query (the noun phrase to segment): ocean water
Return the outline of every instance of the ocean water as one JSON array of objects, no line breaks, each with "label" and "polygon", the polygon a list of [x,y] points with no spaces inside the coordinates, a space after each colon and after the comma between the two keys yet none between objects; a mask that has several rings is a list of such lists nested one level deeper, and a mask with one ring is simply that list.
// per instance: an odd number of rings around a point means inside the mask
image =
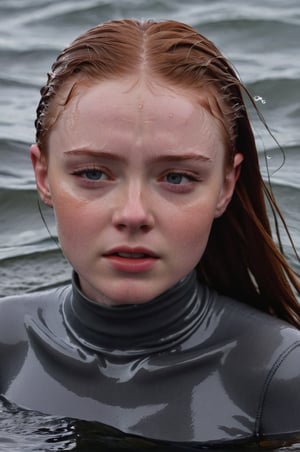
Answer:
[{"label": "ocean water", "polygon": [[[300,155],[300,53],[299,49],[300,31],[300,4],[298,0],[252,0],[245,3],[238,0],[191,0],[183,2],[178,0],[88,0],[83,2],[74,0],[1,0],[0,5],[0,189],[0,296],[38,289],[69,281],[70,270],[55,242],[51,238],[41,219],[37,204],[35,185],[29,157],[29,146],[34,140],[34,126],[35,110],[39,97],[39,89],[45,83],[46,73],[58,52],[80,33],[102,21],[120,17],[167,18],[182,20],[196,27],[216,43],[233,62],[241,77],[257,100],[257,104],[275,136],[285,151],[286,160],[282,170],[275,172],[281,163],[282,156],[275,143],[268,135],[253,113],[253,123],[262,157],[262,170],[266,175],[265,152],[278,201],[287,219],[296,247],[300,251],[300,179],[299,175]],[[43,212],[54,235],[52,211],[43,207]],[[294,266],[298,269],[298,264],[287,242],[287,254]]]},{"label": "ocean water", "polygon": [[[300,65],[300,0],[251,0],[244,2],[237,0],[102,0],[0,0],[0,7],[0,260],[0,296],[31,291],[66,283],[70,277],[70,268],[42,221],[29,156],[29,146],[34,140],[34,123],[36,105],[39,99],[39,89],[45,82],[46,74],[58,52],[80,33],[104,20],[125,17],[175,19],[189,23],[216,43],[234,64],[255,99],[271,130],[285,152],[285,163],[281,169],[282,155],[275,143],[266,132],[252,110],[251,115],[260,153],[263,175],[267,177],[267,166],[277,198],[293,237],[296,248],[300,251]],[[78,434],[78,424],[71,420],[42,417],[10,408],[0,405],[0,451],[15,451],[100,450],[102,439],[98,439],[92,447],[87,438],[93,437],[94,426],[82,424],[80,428],[84,433]],[[52,235],[56,236],[54,221],[51,210],[41,208]],[[124,439],[116,445],[105,446],[101,450],[134,450]],[[287,256],[293,266],[299,270],[299,264],[293,254],[287,239],[285,241]],[[158,448],[150,444],[143,444],[139,450]],[[23,428],[16,428],[17,422],[21,423]],[[300,450],[300,446],[294,446],[293,450]]]}]

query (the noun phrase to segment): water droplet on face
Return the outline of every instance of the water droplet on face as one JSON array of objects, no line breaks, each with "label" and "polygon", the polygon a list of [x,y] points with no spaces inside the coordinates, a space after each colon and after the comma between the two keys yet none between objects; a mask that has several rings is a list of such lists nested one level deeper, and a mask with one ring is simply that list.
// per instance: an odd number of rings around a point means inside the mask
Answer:
[{"label": "water droplet on face", "polygon": [[256,95],[255,97],[254,95],[254,101],[257,102],[261,102],[262,104],[266,104],[266,100],[264,99],[260,96]]}]

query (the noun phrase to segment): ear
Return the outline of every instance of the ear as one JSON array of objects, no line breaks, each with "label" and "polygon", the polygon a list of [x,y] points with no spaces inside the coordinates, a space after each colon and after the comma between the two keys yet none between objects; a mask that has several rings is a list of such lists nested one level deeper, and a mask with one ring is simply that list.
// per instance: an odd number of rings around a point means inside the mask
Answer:
[{"label": "ear", "polygon": [[235,153],[234,159],[232,167],[227,170],[224,177],[223,185],[222,189],[220,193],[219,200],[217,205],[215,214],[215,218],[220,217],[225,211],[232,197],[235,187],[235,186],[240,174],[242,161],[243,161],[243,155],[240,153]]},{"label": "ear", "polygon": [[48,163],[46,158],[41,152],[39,148],[35,143],[30,148],[30,155],[35,175],[36,183],[38,192],[42,201],[48,206],[52,207],[51,193],[48,180]]}]

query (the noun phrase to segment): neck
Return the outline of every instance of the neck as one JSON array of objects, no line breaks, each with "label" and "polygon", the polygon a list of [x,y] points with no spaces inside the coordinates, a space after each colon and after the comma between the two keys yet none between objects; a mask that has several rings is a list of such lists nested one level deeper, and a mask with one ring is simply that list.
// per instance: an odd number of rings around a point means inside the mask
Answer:
[{"label": "neck", "polygon": [[77,275],[73,276],[73,293],[66,301],[64,305],[64,317],[68,330],[80,343],[88,348],[104,353],[127,355],[141,354],[145,351],[150,352],[159,351],[175,345],[191,333],[199,322],[199,314],[204,306],[200,295],[201,289],[197,283],[195,273],[193,272],[162,294],[146,303],[137,305],[108,306],[95,303],[83,295],[79,288]]}]

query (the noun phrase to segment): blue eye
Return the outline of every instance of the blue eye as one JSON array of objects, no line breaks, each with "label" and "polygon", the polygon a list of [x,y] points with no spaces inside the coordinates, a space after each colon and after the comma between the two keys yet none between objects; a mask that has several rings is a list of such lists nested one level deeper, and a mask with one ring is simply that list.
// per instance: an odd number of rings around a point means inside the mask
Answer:
[{"label": "blue eye", "polygon": [[96,168],[90,167],[91,168],[87,168],[79,169],[72,172],[71,174],[77,178],[82,187],[91,188],[100,188],[107,185],[108,182],[113,180],[112,176],[108,170],[95,167]]},{"label": "blue eye", "polygon": [[75,176],[79,176],[85,179],[92,181],[98,181],[104,179],[104,180],[108,178],[107,177],[105,173],[99,169],[99,170],[96,168],[90,168],[92,169],[87,169],[74,172]]},{"label": "blue eye", "polygon": [[93,181],[97,181],[103,178],[105,175],[103,172],[103,171],[95,169],[89,169],[82,172],[82,176],[83,174],[85,177],[85,178]]},{"label": "blue eye", "polygon": [[172,172],[173,173],[168,173],[166,176],[166,180],[168,183],[175,184],[180,184],[182,183],[184,178],[187,179],[187,175],[186,177],[184,174]]}]

